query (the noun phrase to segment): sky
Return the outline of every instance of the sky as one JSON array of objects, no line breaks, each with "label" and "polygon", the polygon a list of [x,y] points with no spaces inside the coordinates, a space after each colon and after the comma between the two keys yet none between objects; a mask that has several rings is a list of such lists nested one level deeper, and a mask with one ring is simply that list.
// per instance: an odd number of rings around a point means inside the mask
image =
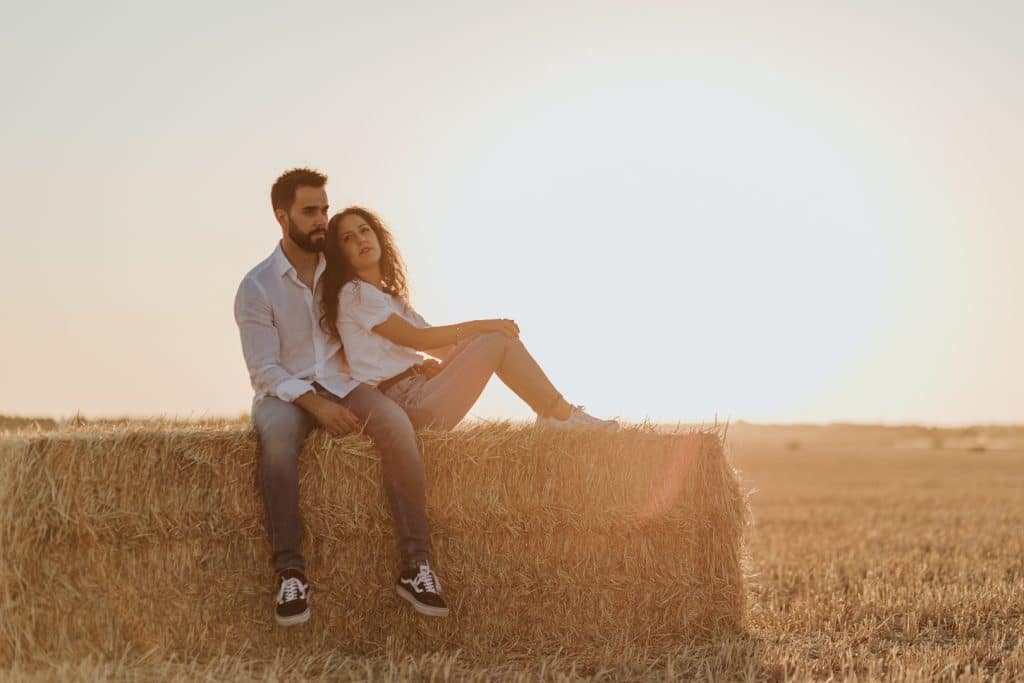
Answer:
[{"label": "sky", "polygon": [[[363,204],[386,218],[407,263],[414,305],[433,324],[502,316],[517,320],[527,346],[565,396],[595,415],[658,420],[849,421],[948,425],[1024,421],[1024,274],[1024,168],[1024,4],[1017,2],[637,2],[234,3],[15,3],[0,7],[0,196],[5,218],[0,264],[4,333],[0,339],[0,414],[161,415],[196,418],[246,413],[252,397],[231,307],[241,276],[272,251],[281,234],[269,204],[269,185],[287,168],[309,165],[326,173],[332,208]],[[494,379],[471,415],[526,420],[530,409]]]}]

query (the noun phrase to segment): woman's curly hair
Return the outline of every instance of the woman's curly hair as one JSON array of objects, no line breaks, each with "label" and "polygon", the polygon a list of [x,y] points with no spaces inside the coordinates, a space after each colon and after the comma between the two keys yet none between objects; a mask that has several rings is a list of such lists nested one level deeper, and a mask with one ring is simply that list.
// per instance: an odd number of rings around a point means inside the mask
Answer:
[{"label": "woman's curly hair", "polygon": [[381,287],[384,292],[397,296],[408,304],[409,296],[404,264],[394,242],[394,238],[379,216],[364,208],[357,206],[351,206],[331,217],[328,224],[324,253],[326,261],[326,269],[323,276],[321,292],[321,315],[320,324],[325,333],[340,342],[338,327],[340,289],[349,281],[358,278],[342,253],[339,236],[341,220],[350,215],[359,215],[375,232],[381,250],[380,265],[382,280]]}]

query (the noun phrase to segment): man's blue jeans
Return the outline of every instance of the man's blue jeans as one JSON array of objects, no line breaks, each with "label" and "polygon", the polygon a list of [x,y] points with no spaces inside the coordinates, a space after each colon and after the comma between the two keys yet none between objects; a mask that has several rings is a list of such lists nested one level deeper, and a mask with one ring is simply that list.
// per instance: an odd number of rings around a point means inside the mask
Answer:
[{"label": "man's blue jeans", "polygon": [[[318,394],[345,406],[365,424],[364,431],[374,442],[381,454],[384,488],[393,517],[400,560],[403,566],[415,566],[429,559],[429,525],[426,515],[424,469],[414,428],[404,410],[373,387],[360,385],[343,399],[320,389]],[[307,435],[317,424],[315,418],[295,404],[268,395],[259,400],[252,410],[252,420],[258,436],[259,454],[259,486],[265,508],[274,569],[280,571],[289,568],[305,569],[305,560],[299,550],[302,527],[299,511],[298,459]]]}]

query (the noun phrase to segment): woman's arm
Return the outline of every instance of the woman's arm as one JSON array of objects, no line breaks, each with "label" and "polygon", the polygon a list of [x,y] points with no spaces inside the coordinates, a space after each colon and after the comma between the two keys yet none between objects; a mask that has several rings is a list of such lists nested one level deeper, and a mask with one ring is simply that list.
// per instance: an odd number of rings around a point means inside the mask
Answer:
[{"label": "woman's arm", "polygon": [[446,348],[453,345],[466,338],[488,332],[499,332],[510,338],[514,339],[518,337],[519,329],[514,321],[502,319],[477,320],[442,326],[418,328],[396,314],[392,314],[383,322],[373,327],[372,331],[396,344],[427,352],[431,350],[448,352]]}]

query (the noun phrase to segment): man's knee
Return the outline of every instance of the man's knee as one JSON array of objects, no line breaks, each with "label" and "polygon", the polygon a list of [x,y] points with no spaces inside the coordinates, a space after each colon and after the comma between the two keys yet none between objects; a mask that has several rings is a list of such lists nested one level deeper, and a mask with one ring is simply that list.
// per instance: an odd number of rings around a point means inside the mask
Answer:
[{"label": "man's knee", "polygon": [[273,467],[289,464],[297,458],[310,428],[309,418],[302,409],[291,403],[272,397],[266,397],[253,410],[253,422],[259,443],[262,462]]},{"label": "man's knee", "polygon": [[263,470],[287,470],[294,466],[298,459],[304,444],[304,439],[288,438],[278,434],[272,433],[259,438],[260,463]]},{"label": "man's knee", "polygon": [[409,416],[401,406],[383,394],[379,394],[381,400],[375,400],[369,408],[364,420],[366,434],[380,447],[385,447],[400,442],[415,441],[415,430]]}]

